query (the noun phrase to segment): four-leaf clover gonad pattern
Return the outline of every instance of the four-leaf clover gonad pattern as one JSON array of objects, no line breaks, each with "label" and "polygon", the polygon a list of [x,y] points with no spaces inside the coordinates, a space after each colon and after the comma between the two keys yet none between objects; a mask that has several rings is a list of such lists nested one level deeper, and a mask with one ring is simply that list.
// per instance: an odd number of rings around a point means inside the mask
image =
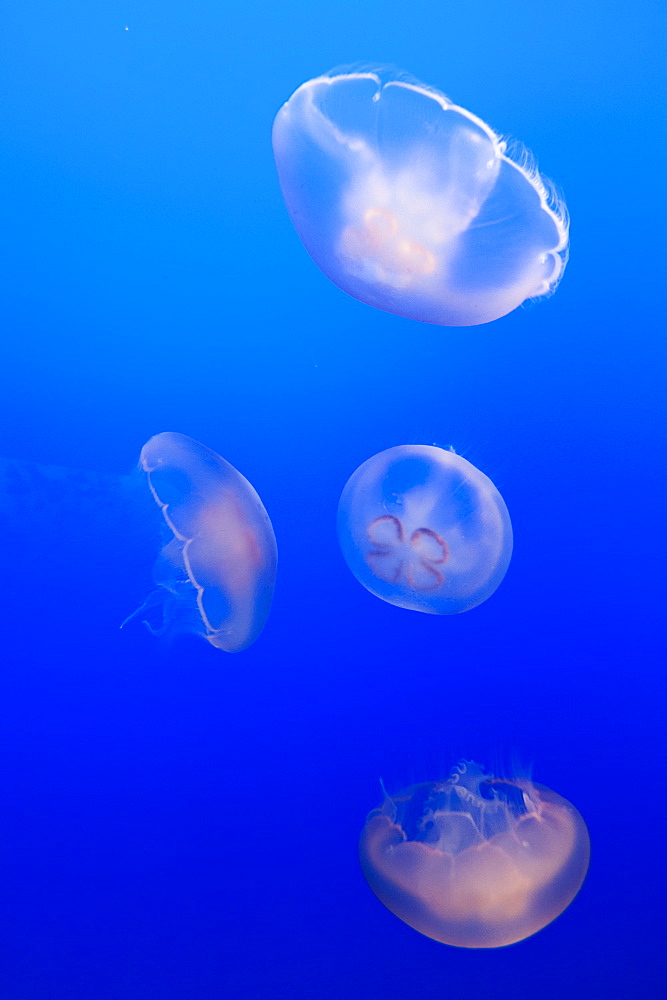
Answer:
[{"label": "four-leaf clover gonad pattern", "polygon": [[449,549],[444,539],[430,528],[420,527],[407,536],[400,518],[392,515],[384,515],[371,522],[367,529],[368,538],[373,547],[366,555],[367,563],[375,575],[392,584],[406,584],[415,590],[424,591],[434,590],[441,586],[445,578],[442,568],[449,556]]}]

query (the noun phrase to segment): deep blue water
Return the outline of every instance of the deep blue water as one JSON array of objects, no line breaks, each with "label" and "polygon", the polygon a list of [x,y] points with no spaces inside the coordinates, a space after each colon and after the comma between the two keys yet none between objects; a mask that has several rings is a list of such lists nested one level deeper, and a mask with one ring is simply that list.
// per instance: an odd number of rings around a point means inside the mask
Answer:
[{"label": "deep blue water", "polygon": [[[664,194],[665,6],[659,0],[366,2],[270,2],[6,0],[2,12],[2,357],[0,497],[4,555],[0,689],[0,1000],[208,1000],[212,998],[503,998],[657,1000],[664,991],[665,627]],[[271,157],[270,128],[276,110],[303,80],[356,60],[396,63],[528,146],[565,195],[572,219],[570,263],[555,297],[477,329],[437,329],[376,311],[340,293],[311,263],[286,216]],[[396,919],[373,897],[359,870],[355,847],[366,813],[380,801],[379,776],[392,788],[443,776],[461,756],[527,762],[535,778],[576,803],[591,832],[589,877],[571,907],[549,927],[522,943],[494,951],[463,951],[431,942]],[[466,614],[441,618],[394,609],[363,590],[344,565],[335,534],[337,496],[352,470],[380,449],[411,442],[452,445],[496,482],[511,512],[516,544],[508,575],[492,599]],[[155,524],[133,469],[143,442],[159,430],[181,430],[217,450],[255,485],[271,515],[280,548],[274,608],[260,640],[243,654],[227,655],[188,635],[160,644],[136,622],[118,627],[150,591]]]}]

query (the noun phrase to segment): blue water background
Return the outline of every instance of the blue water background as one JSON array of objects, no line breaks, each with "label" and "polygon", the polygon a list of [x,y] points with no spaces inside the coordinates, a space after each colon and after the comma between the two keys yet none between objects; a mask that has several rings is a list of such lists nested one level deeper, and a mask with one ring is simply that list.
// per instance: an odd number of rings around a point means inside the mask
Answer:
[{"label": "blue water background", "polygon": [[[0,997],[4,1000],[211,1000],[215,998],[503,998],[657,1000],[664,988],[665,624],[664,194],[665,4],[647,1],[293,2],[5,0],[3,7],[2,328],[3,619],[0,682]],[[375,311],[339,292],[312,264],[288,221],[273,168],[269,131],[275,112],[301,81],[356,60],[396,63],[528,146],[565,193],[572,218],[572,258],[554,298],[471,330],[435,328]],[[430,942],[388,913],[366,887],[355,856],[364,815],[380,801],[380,776],[391,789],[442,775],[461,756],[531,765],[534,777],[576,803],[590,828],[590,874],[574,903],[556,922],[526,942],[495,951],[463,951]],[[505,582],[484,606],[442,619],[392,608],[363,590],[341,561],[334,514],[342,485],[358,464],[384,447],[413,442],[453,446],[494,480],[512,513],[516,548]],[[118,627],[150,591],[155,526],[131,475],[143,442],[159,430],[181,430],[220,452],[254,484],[272,517],[280,549],[275,604],[265,631],[252,649],[231,657],[188,635],[160,644],[136,623]]]}]

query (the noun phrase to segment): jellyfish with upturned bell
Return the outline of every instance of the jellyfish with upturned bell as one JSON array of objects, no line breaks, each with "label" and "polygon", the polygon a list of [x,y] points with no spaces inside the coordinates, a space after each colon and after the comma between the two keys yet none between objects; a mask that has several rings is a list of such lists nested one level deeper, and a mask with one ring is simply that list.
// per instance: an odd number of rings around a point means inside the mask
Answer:
[{"label": "jellyfish with upturned bell", "polygon": [[229,652],[237,652],[250,646],[262,631],[271,607],[277,564],[277,548],[271,522],[260,498],[252,486],[235,468],[206,446],[183,434],[164,432],[154,436],[142,448],[139,465],[146,474],[152,495],[162,512],[169,535],[157,561],[154,574],[158,589],[138,611],[150,605],[160,605],[163,621],[157,631],[183,627],[202,636],[214,647]]},{"label": "jellyfish with upturned bell", "polygon": [[389,910],[415,930],[439,942],[464,948],[494,948],[516,943],[544,928],[563,912],[578,893],[587,872],[590,850],[588,831],[581,816],[572,804],[556,793],[525,778],[498,779],[471,761],[462,761],[444,781],[417,784],[396,795],[386,795],[383,804],[368,815],[360,840],[359,851],[362,870],[372,891]]},{"label": "jellyfish with upturned bell", "polygon": [[444,94],[392,69],[334,71],[302,84],[278,112],[273,127],[274,154],[284,199],[296,230],[312,259],[337,286],[363,302],[401,316],[444,326],[470,326],[489,322],[509,313],[526,300],[552,294],[562,276],[568,253],[568,215],[553,186],[539,174],[529,153],[515,142],[511,147],[477,116],[450,101]]}]

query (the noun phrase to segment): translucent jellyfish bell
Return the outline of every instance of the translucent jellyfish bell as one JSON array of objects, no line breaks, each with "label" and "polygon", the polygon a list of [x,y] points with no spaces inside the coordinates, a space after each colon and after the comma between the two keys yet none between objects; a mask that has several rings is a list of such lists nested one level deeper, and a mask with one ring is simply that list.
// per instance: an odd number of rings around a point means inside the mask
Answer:
[{"label": "translucent jellyfish bell", "polygon": [[382,807],[370,813],[360,839],[360,865],[373,892],[395,915],[421,933],[440,942],[466,948],[488,948],[511,944],[530,936],[555,919],[569,905],[582,885],[588,866],[590,849],[587,827],[577,810],[561,796],[526,779],[498,780],[471,762],[462,762],[445,781],[416,785],[397,796],[387,797]]},{"label": "translucent jellyfish bell", "polygon": [[487,599],[501,583],[510,561],[512,549],[512,529],[506,505],[491,480],[461,456],[434,446],[406,445],[389,448],[364,462],[351,476],[342,492],[338,512],[339,541],[347,564],[362,585],[377,596],[396,606],[436,614],[451,614],[466,611]]},{"label": "translucent jellyfish bell", "polygon": [[452,103],[440,92],[387,69],[370,72],[334,72],[303,84],[277,114],[273,129],[273,146],[282,193],[294,225],[312,259],[335,284],[361,301],[398,315],[440,325],[467,326],[489,322],[509,313],[525,300],[552,293],[560,279],[567,257],[568,227],[566,211],[523,150],[510,155],[504,142],[478,117]]},{"label": "translucent jellyfish bell", "polygon": [[182,434],[167,432],[152,437],[141,451],[140,466],[147,474],[151,491],[173,536],[163,549],[155,570],[156,582],[160,585],[166,626],[177,616],[190,615],[194,629],[216,647],[229,652],[240,651],[254,642],[263,628],[271,606],[277,563],[277,549],[271,522],[259,497],[250,483],[224,459],[200,443]]}]

